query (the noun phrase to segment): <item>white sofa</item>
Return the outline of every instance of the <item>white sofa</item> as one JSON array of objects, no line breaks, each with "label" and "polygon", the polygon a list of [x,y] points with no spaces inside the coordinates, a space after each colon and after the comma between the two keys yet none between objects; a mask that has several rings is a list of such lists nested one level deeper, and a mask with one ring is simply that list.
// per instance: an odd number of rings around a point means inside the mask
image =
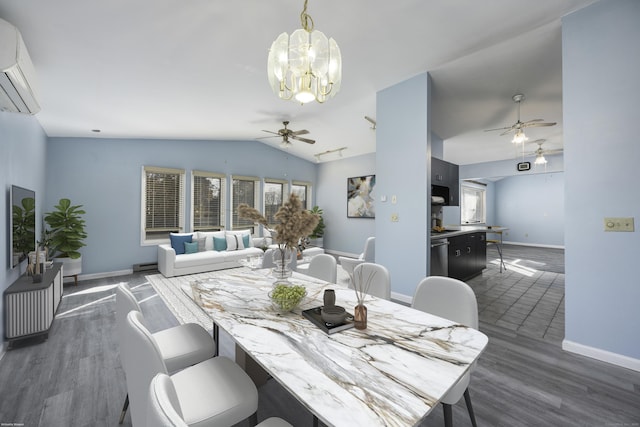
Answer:
[{"label": "white sofa", "polygon": [[[158,270],[166,277],[171,277],[242,266],[237,262],[249,256],[263,256],[263,250],[258,247],[262,244],[262,238],[252,238],[249,230],[236,230],[232,231],[202,232],[174,234],[174,236],[186,236],[191,235],[191,243],[198,243],[198,252],[177,254],[176,248],[180,242],[173,244],[162,244],[158,246]],[[224,240],[225,245],[221,245]]]}]

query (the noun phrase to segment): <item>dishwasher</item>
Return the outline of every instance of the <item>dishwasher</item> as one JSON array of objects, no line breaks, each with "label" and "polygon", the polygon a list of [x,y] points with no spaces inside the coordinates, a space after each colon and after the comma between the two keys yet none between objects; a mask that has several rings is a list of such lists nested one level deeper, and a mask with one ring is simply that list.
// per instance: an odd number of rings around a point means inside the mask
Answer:
[{"label": "dishwasher", "polygon": [[437,239],[431,240],[430,263],[430,276],[448,276],[448,249],[449,241],[445,238]]}]

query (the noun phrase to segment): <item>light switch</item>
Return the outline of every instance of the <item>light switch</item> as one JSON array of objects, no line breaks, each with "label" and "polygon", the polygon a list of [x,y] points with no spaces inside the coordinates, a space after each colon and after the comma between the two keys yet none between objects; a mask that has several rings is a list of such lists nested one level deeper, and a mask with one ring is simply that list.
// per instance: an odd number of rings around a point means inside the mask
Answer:
[{"label": "light switch", "polygon": [[380,197],[380,201],[384,203],[385,202],[387,201],[387,196],[385,195],[381,195]]},{"label": "light switch", "polygon": [[634,232],[634,217],[608,217],[604,219],[604,231],[609,232]]},{"label": "light switch", "polygon": [[398,203],[397,202],[397,198],[396,195],[392,195],[391,199],[391,203],[394,204]]}]

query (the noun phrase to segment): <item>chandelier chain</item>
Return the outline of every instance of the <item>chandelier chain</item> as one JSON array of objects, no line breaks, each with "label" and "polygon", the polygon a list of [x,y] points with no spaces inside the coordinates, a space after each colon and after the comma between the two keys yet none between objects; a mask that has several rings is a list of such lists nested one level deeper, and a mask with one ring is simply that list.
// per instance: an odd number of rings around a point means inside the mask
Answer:
[{"label": "chandelier chain", "polygon": [[305,0],[303,10],[300,16],[303,29],[309,33],[313,31],[314,27],[314,22],[310,15],[307,12],[307,10],[308,0]]}]

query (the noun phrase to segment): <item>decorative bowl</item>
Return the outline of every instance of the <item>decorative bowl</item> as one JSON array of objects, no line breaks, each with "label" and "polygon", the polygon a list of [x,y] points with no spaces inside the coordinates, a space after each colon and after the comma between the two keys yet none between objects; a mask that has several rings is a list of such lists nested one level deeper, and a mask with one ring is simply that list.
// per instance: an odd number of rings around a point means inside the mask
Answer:
[{"label": "decorative bowl", "polygon": [[293,285],[289,283],[276,283],[273,288],[268,294],[269,297],[274,307],[277,310],[283,313],[289,312],[295,309],[302,301],[307,294],[305,287],[300,285]]}]

